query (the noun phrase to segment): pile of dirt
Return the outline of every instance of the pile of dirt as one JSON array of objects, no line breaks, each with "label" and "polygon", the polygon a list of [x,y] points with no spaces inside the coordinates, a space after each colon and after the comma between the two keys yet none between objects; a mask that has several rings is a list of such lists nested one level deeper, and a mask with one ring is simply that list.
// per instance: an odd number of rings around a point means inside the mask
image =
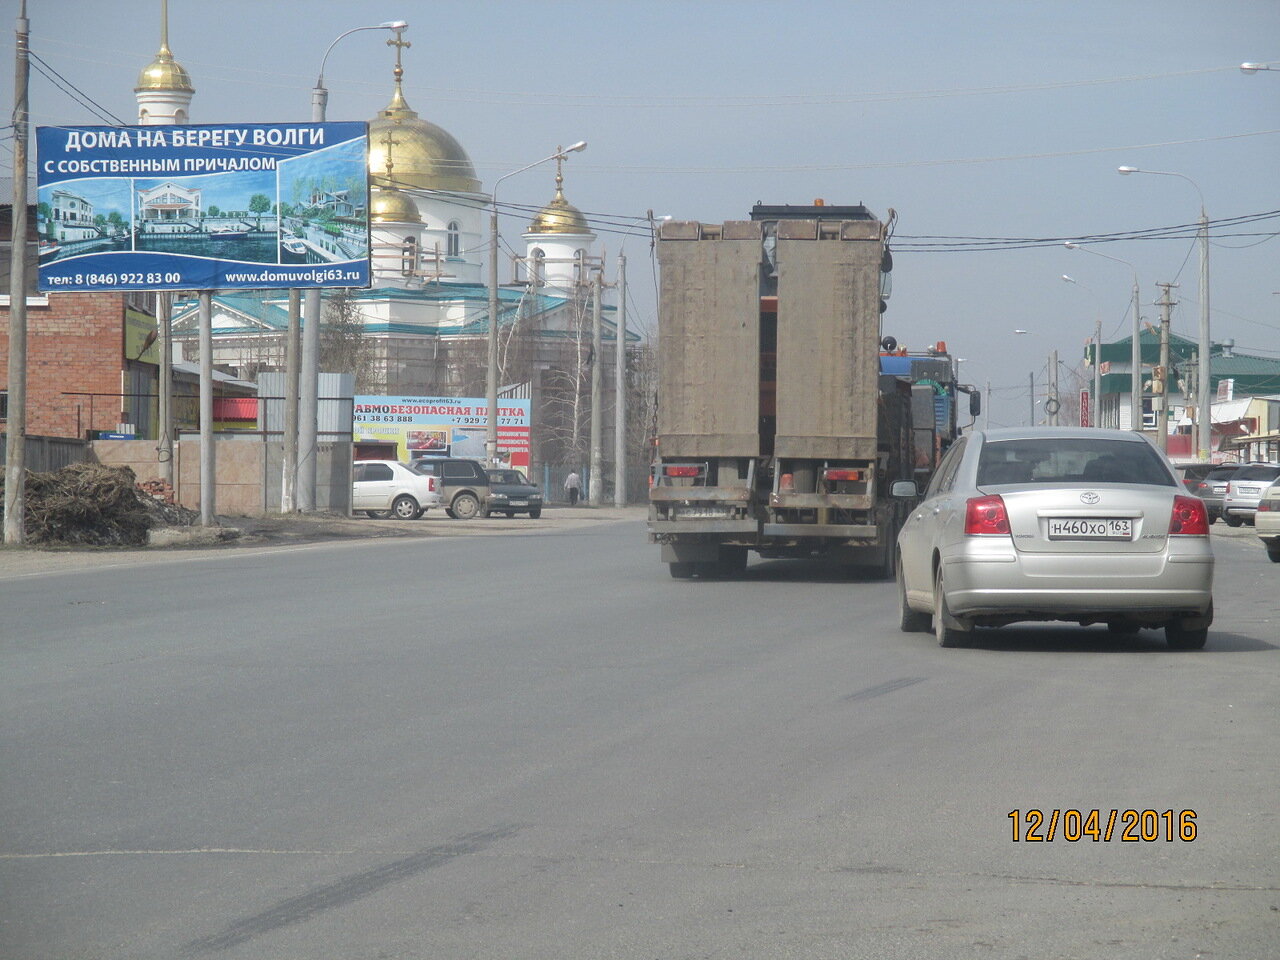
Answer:
[{"label": "pile of dirt", "polygon": [[[199,520],[199,514],[150,495],[138,488],[135,474],[129,467],[110,467],[97,464],[77,463],[53,472],[27,474],[25,492],[25,530],[28,543],[54,545],[136,546],[147,543],[149,529],[160,526],[188,526]],[[4,487],[0,476],[0,493]]]}]

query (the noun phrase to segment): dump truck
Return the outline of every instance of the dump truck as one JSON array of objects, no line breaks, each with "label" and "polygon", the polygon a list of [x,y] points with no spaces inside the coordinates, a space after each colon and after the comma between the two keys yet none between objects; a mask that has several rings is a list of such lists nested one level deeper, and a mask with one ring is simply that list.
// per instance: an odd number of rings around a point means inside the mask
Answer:
[{"label": "dump truck", "polygon": [[[820,558],[836,565],[865,567],[892,576],[896,535],[912,503],[889,495],[894,480],[921,480],[912,417],[912,372],[882,372],[882,358],[896,342],[882,339],[881,322],[892,262],[887,244],[888,226],[863,206],[757,206],[748,220],[712,224],[669,220],[659,226],[659,384],[647,532],[675,578],[724,576],[743,570],[752,551],[765,558]],[[922,404],[921,386],[932,395],[932,384],[915,383],[916,407]],[[950,357],[936,354],[929,358],[951,369]],[[936,424],[930,415],[930,446],[936,448]]]}]

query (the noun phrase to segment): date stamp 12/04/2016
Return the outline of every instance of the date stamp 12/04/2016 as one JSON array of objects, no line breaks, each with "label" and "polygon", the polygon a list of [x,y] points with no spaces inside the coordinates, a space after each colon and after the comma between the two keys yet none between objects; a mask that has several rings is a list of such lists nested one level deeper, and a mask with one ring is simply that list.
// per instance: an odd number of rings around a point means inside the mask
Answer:
[{"label": "date stamp 12/04/2016", "polygon": [[1156,842],[1194,842],[1198,835],[1196,812],[1191,809],[1158,811],[1154,809],[1099,810],[1051,809],[1030,808],[1025,810],[1011,810],[1007,816],[1012,822],[1012,842],[1052,842],[1058,839],[1073,843],[1085,840],[1095,842]]}]

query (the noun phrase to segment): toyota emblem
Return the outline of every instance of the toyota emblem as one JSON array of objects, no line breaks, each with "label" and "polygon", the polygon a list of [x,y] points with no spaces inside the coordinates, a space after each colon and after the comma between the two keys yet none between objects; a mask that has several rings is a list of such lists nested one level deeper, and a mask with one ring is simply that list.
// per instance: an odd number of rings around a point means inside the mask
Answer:
[{"label": "toyota emblem", "polygon": [[1080,494],[1080,500],[1087,505],[1092,505],[1098,503],[1100,500],[1100,495],[1097,493],[1092,491],[1088,491]]}]

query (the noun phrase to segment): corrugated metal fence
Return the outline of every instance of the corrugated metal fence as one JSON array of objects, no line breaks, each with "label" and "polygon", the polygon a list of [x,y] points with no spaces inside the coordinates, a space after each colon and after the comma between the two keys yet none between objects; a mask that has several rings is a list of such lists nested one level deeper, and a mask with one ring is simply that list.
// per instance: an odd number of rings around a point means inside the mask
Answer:
[{"label": "corrugated metal fence", "polygon": [[[48,472],[56,470],[73,463],[88,461],[93,459],[88,441],[72,438],[63,438],[28,435],[25,439],[25,463],[27,471],[36,472]],[[5,463],[7,458],[7,436],[0,434],[0,464]]]}]

